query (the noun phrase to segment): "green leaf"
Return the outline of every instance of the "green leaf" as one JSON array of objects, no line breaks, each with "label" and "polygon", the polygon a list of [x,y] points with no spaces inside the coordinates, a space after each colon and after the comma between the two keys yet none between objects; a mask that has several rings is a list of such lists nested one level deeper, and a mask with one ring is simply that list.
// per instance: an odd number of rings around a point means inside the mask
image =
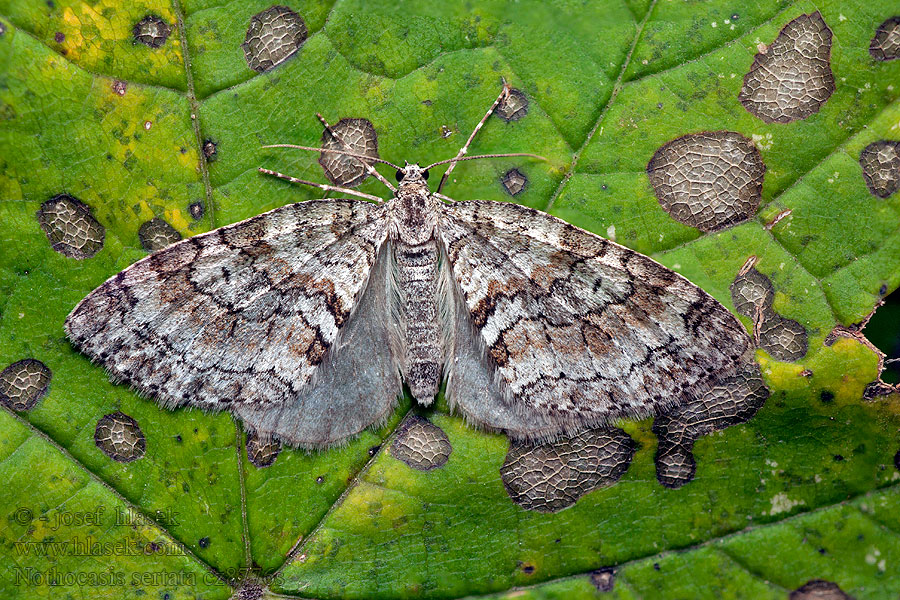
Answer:
[{"label": "green leaf", "polygon": [[[860,157],[875,141],[900,141],[900,60],[878,61],[869,44],[898,7],[887,0],[757,3],[632,0],[613,2],[286,2],[304,21],[306,39],[282,22],[283,39],[304,39],[297,52],[263,72],[252,69],[242,46],[252,23],[286,13],[263,2],[64,0],[0,0],[0,397],[30,377],[23,405],[0,411],[1,597],[67,597],[126,598],[225,598],[259,589],[287,597],[356,598],[500,596],[544,598],[607,597],[783,597],[812,580],[824,580],[856,598],[895,598],[900,590],[896,567],[900,554],[900,417],[896,395],[878,395],[879,357],[858,327],[900,283],[900,192],[878,198],[866,185]],[[695,440],[696,473],[674,490],[660,485],[655,458],[658,443],[651,420],[619,424],[638,447],[626,473],[554,514],[527,510],[512,501],[499,474],[510,446],[505,437],[469,429],[441,398],[435,409],[421,410],[404,401],[387,424],[336,449],[312,454],[283,447],[271,463],[250,460],[255,444],[227,414],[164,410],[117,384],[70,346],[62,331],[66,314],[95,286],[147,254],[147,223],[153,221],[162,242],[203,232],[322,193],[258,175],[259,165],[315,181],[325,181],[314,154],[260,148],[269,143],[319,144],[323,129],[317,119],[367,118],[377,130],[380,157],[423,163],[453,157],[500,91],[503,79],[525,96],[529,108],[518,121],[490,117],[469,153],[533,152],[548,162],[514,158],[460,163],[444,192],[454,198],[513,201],[543,210],[658,259],[739,313],[731,292],[745,264],[772,289],[762,325],[741,311],[743,323],[760,336],[759,364],[771,396],[751,420]],[[682,136],[731,131],[755,147],[765,168],[758,208],[714,232],[675,219],[664,209],[647,173],[655,154]],[[806,114],[775,123],[746,108],[741,89],[756,61],[773,61],[783,28],[818,12],[830,32],[834,92]],[[442,430],[452,450],[445,464],[420,472],[398,458],[397,446],[416,414]],[[513,198],[501,179],[515,167],[528,181]],[[359,189],[385,197],[383,186],[370,178]],[[113,444],[101,422],[127,436]]]}]

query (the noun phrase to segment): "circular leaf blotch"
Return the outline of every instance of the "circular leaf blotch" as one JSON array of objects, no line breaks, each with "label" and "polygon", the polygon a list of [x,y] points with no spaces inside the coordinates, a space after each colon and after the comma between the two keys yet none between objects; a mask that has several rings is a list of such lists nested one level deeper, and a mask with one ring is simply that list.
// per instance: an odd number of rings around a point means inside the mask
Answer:
[{"label": "circular leaf blotch", "polygon": [[69,194],[59,194],[42,204],[37,214],[38,221],[54,250],[68,257],[80,260],[92,257],[102,248],[105,237],[105,228],[92,216],[90,207]]},{"label": "circular leaf blotch", "polygon": [[49,368],[40,361],[29,358],[13,363],[0,372],[0,403],[16,411],[27,411],[34,407],[41,398],[47,393],[52,374]]},{"label": "circular leaf blotch", "polygon": [[136,420],[120,411],[106,415],[99,420],[95,429],[94,438],[96,446],[115,461],[125,463],[140,459],[146,452],[146,439]]},{"label": "circular leaf blotch", "polygon": [[413,415],[404,422],[390,448],[391,455],[416,470],[427,471],[442,467],[447,461],[452,451],[452,447],[446,433],[440,428],[424,418]]},{"label": "circular leaf blotch", "polygon": [[830,63],[832,32],[818,11],[811,14],[802,15],[788,23],[770,46],[761,50],[755,57],[738,97],[746,110],[767,123],[787,123],[806,118],[819,111],[835,90],[835,82]]},{"label": "circular leaf blotch", "polygon": [[171,29],[165,21],[156,15],[148,15],[133,26],[133,34],[135,42],[143,44],[151,48],[159,48],[165,43],[171,33]]},{"label": "circular leaf blotch", "polygon": [[244,41],[241,45],[249,68],[258,72],[265,72],[275,67],[297,52],[308,37],[307,27],[301,16],[287,7],[276,5],[253,16]]},{"label": "circular leaf blotch", "polygon": [[338,123],[323,132],[321,144],[323,150],[320,154],[319,162],[326,176],[332,183],[345,187],[355,187],[361,184],[370,174],[362,160],[325,150],[341,150],[364,156],[378,157],[378,149],[377,136],[373,125],[368,119],[360,118],[342,118]]},{"label": "circular leaf blotch", "polygon": [[667,143],[658,149],[647,165],[648,176],[661,207],[676,220],[705,232],[715,231],[751,218],[760,204],[765,166],[759,152],[751,140],[735,132],[727,131],[714,131],[682,136]]}]

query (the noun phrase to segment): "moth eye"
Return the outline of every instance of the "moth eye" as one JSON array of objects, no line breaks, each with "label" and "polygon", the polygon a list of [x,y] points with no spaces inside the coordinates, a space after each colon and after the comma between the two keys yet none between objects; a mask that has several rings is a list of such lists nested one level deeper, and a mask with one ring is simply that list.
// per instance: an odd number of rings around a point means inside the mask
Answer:
[{"label": "moth eye", "polygon": [[422,177],[426,180],[428,180],[429,176],[429,172],[430,171],[426,170],[422,172]]},{"label": "moth eye", "polygon": [[404,175],[402,170],[397,170],[395,175],[397,182],[401,182],[403,178]]}]

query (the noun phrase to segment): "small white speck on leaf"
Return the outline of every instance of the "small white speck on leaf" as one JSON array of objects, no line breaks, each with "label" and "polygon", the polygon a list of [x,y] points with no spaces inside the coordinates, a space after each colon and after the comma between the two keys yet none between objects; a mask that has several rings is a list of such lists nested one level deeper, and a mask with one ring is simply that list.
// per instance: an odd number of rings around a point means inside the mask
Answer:
[{"label": "small white speck on leaf", "polygon": [[795,507],[807,504],[802,500],[796,500],[789,498],[787,494],[782,491],[771,498],[771,510],[769,511],[769,515],[774,515],[791,511]]}]

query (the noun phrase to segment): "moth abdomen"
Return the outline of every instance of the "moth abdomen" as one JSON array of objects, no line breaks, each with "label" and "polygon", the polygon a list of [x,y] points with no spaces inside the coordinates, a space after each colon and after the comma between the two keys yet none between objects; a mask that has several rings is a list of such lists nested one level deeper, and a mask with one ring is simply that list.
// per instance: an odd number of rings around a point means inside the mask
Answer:
[{"label": "moth abdomen", "polygon": [[443,356],[443,346],[438,315],[438,299],[436,294],[438,274],[438,250],[436,242],[432,239],[422,244],[410,245],[400,241],[396,244],[395,255],[397,271],[397,282],[402,300],[402,307],[405,326],[405,344],[406,350],[403,365],[403,374],[413,396],[419,403],[426,406],[431,404],[440,384]]}]

